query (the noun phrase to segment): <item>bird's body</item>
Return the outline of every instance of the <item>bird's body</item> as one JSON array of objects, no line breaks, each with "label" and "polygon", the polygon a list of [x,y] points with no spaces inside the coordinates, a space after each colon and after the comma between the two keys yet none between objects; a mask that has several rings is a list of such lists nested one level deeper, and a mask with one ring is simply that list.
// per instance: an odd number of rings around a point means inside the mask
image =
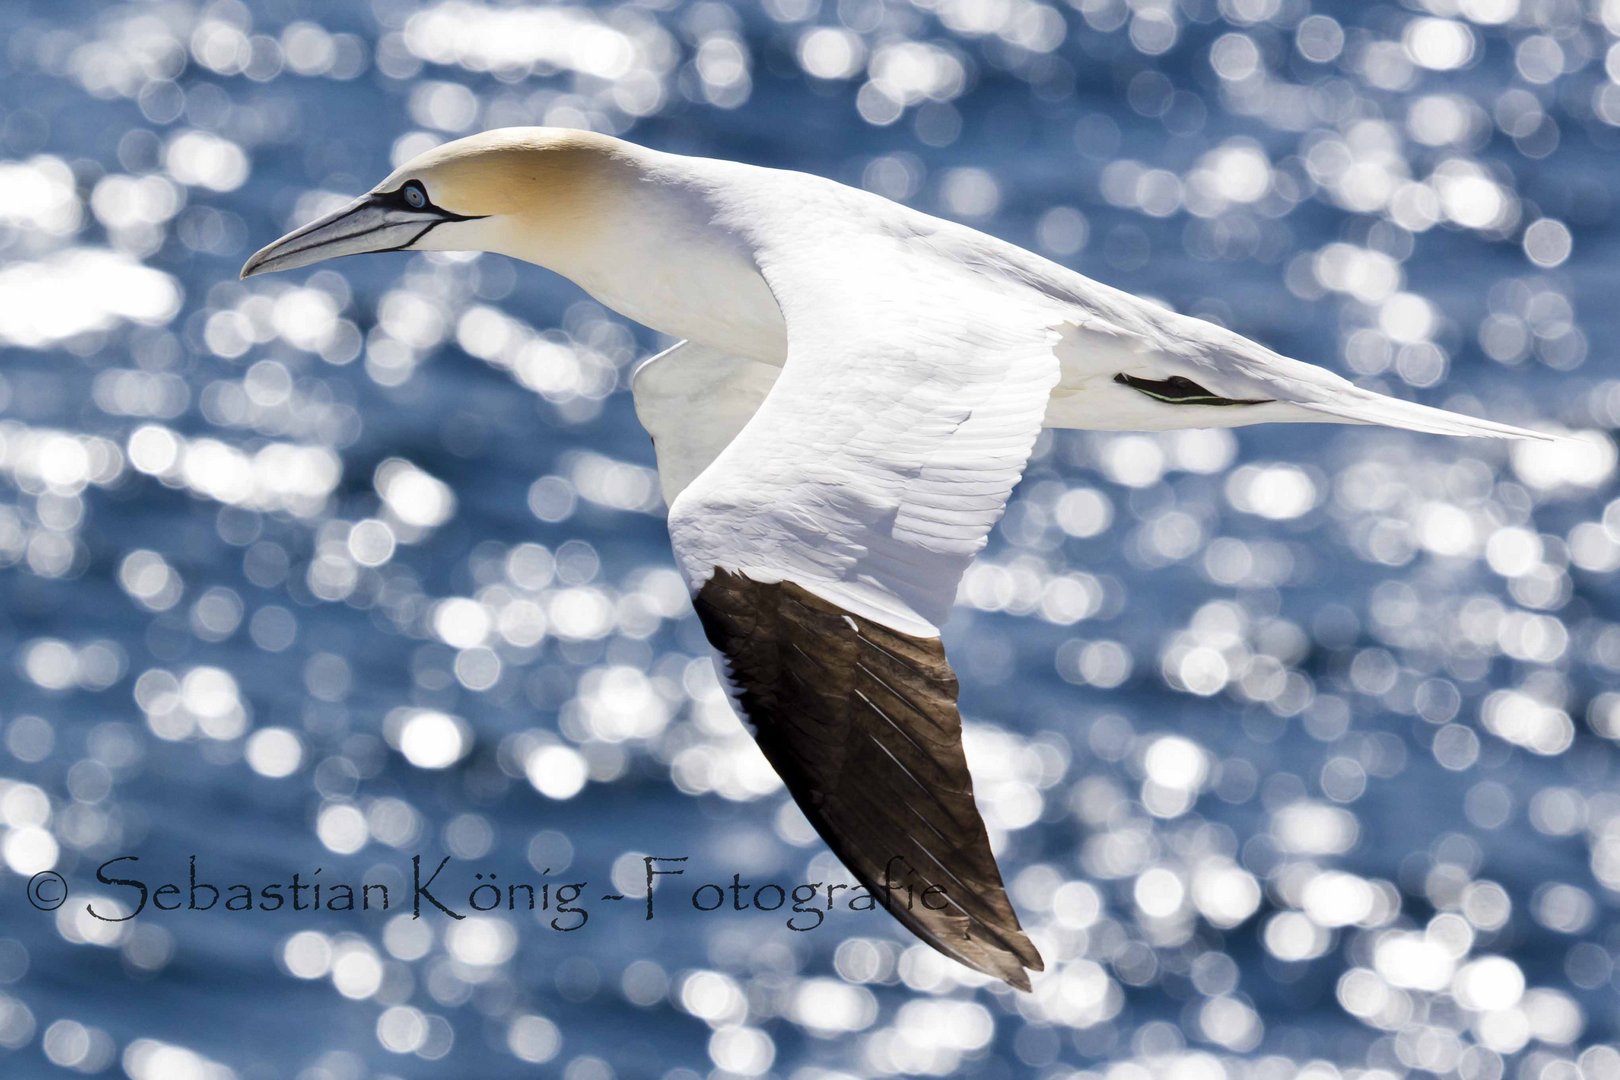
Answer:
[{"label": "bird's body", "polygon": [[816,176],[657,152],[604,136],[547,129],[510,129],[459,140],[404,165],[363,200],[277,242],[251,259],[243,275],[365,250],[483,250],[554,269],[621,314],[683,341],[639,367],[632,381],[638,415],[654,439],[674,550],[734,701],[808,817],[865,886],[935,887],[945,899],[938,909],[890,910],[934,947],[1022,988],[1040,961],[1006,899],[962,758],[955,683],[937,640],[961,575],[1005,507],[1041,427],[1152,430],[1305,421],[1372,423],[1445,434],[1537,437],[1533,433],[1381,396],[1218,327],[1130,296],[993,237]]},{"label": "bird's body", "polygon": [[[517,179],[541,193],[576,187],[591,192],[589,200],[556,199],[516,230],[506,215],[425,237],[415,250],[488,250],[538,264],[566,276],[607,307],[666,335],[778,368],[787,359],[787,324],[762,267],[803,257],[820,259],[830,273],[837,262],[825,256],[879,244],[879,267],[894,268],[915,257],[931,270],[957,269],[961,287],[1026,307],[1038,321],[1067,326],[1068,347],[1057,349],[1060,376],[1049,403],[1044,426],[1101,430],[1163,430],[1326,419],[1411,426],[1446,434],[1525,434],[1485,421],[1427,410],[1364,392],[1321,368],[1287,359],[1228,329],[1175,312],[1091,279],[1006,241],[821,177],[729,161],[667,154],[598,134],[535,130],[553,164]],[[1156,381],[1179,375],[1229,401],[1262,401],[1259,408],[1170,405],[1113,381],[1121,371]],[[511,133],[499,130],[449,145],[461,154],[488,141],[486,156],[514,154]],[[430,165],[443,148],[403,168],[381,187]]]}]

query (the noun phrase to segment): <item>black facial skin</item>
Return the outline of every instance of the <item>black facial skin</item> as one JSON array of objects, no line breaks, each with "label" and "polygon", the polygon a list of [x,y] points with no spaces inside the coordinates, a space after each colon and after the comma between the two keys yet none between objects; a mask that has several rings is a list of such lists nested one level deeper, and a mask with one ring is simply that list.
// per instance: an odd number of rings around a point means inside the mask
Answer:
[{"label": "black facial skin", "polygon": [[460,215],[435,206],[420,180],[410,179],[392,192],[378,193],[371,198],[373,202],[382,206],[413,212],[433,212],[438,218],[425,224],[419,232],[403,243],[393,248],[380,250],[395,251],[408,249],[439,225],[447,221],[477,220],[486,215]]}]

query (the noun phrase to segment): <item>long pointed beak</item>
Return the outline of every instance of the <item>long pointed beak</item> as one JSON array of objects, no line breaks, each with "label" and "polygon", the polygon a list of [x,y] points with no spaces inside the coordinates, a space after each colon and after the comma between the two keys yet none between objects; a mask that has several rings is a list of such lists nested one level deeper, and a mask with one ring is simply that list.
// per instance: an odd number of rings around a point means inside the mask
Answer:
[{"label": "long pointed beak", "polygon": [[345,255],[401,250],[409,247],[437,225],[458,217],[433,207],[415,211],[403,206],[389,195],[372,193],[284,236],[258,251],[242,267],[240,278],[301,267]]}]

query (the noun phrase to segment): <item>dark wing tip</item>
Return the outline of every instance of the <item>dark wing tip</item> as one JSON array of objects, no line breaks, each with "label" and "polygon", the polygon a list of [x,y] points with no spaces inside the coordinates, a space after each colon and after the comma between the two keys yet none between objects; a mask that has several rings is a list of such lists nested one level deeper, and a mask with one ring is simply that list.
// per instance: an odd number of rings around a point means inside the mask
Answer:
[{"label": "dark wing tip", "polygon": [[941,953],[1025,992],[1032,988],[1027,970],[1045,970],[1011,905],[973,797],[956,704],[957,685],[938,639],[905,635],[846,611],[791,582],[764,583],[718,568],[693,601],[709,641],[723,657],[736,699],[750,721],[759,745],[810,822],[860,883],[906,927]]},{"label": "dark wing tip", "polygon": [[1174,376],[1161,380],[1149,379],[1122,372],[1115,375],[1113,381],[1136,390],[1151,398],[1169,404],[1185,405],[1190,404],[1210,406],[1242,406],[1273,403],[1273,399],[1239,399],[1222,397],[1190,379],[1182,376]]},{"label": "dark wing tip", "polygon": [[982,943],[986,948],[962,951],[968,955],[952,951],[953,958],[982,973],[998,979],[1021,991],[1030,992],[1032,987],[1029,971],[1040,972],[1045,971],[1045,965],[1029,938],[1015,924],[1014,928],[992,947],[988,942]]}]

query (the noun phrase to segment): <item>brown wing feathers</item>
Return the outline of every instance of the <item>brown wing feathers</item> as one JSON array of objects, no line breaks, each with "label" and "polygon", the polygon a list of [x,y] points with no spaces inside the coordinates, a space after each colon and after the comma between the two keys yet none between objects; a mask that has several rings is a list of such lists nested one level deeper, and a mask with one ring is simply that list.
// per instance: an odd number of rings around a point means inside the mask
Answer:
[{"label": "brown wing feathers", "polygon": [[804,813],[856,878],[908,928],[943,953],[1023,990],[1031,987],[1026,969],[1043,970],[1041,958],[1022,931],[1008,899],[976,804],[962,746],[956,682],[938,639],[911,637],[853,615],[789,582],[767,584],[718,568],[694,601],[709,642],[722,654],[743,710],[755,727],[757,741]]}]

